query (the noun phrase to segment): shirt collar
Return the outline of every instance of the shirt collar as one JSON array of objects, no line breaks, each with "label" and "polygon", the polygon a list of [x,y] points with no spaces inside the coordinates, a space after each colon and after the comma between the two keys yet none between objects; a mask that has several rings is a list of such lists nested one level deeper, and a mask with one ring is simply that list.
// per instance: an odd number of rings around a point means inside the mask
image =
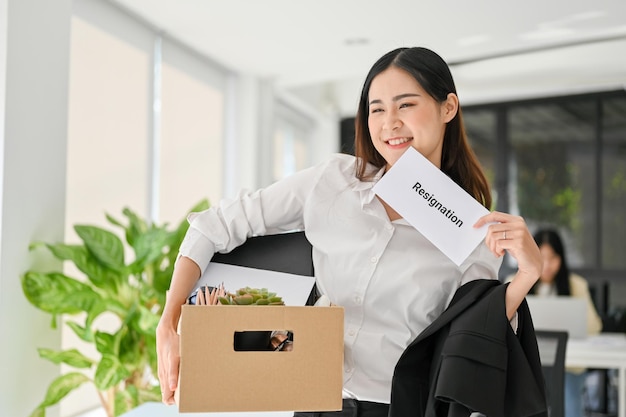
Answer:
[{"label": "shirt collar", "polygon": [[[352,188],[355,191],[360,193],[361,206],[371,203],[375,196],[372,188],[380,179],[383,175],[385,171],[385,167],[381,167],[376,174],[370,180],[362,181],[357,178],[355,178]],[[376,168],[370,166],[372,171]]]}]

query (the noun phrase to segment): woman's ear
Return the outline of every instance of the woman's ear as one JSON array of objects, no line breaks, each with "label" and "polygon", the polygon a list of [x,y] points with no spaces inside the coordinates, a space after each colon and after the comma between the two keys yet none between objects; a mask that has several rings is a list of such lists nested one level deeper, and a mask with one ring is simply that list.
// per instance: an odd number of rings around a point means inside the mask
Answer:
[{"label": "woman's ear", "polygon": [[457,95],[453,93],[449,93],[446,100],[442,105],[442,113],[445,123],[450,122],[456,115],[458,111],[459,103]]}]

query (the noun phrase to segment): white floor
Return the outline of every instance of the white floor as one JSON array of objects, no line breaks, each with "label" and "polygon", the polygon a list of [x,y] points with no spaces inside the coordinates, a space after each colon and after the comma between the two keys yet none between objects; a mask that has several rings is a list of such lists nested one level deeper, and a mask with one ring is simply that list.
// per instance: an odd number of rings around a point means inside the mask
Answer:
[{"label": "white floor", "polygon": [[[292,417],[294,412],[240,412],[218,413],[178,413],[177,406],[167,406],[161,403],[145,403],[120,417],[176,417],[180,416],[199,417]],[[107,417],[104,409],[99,408],[76,417]]]}]

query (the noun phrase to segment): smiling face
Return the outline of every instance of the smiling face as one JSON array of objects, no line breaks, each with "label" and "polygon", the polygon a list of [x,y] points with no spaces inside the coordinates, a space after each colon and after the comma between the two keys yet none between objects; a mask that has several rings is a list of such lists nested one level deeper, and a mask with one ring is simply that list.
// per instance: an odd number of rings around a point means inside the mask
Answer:
[{"label": "smiling face", "polygon": [[439,168],[441,167],[442,151],[446,124],[455,116],[458,109],[458,100],[455,94],[450,93],[446,101],[440,103],[430,96],[408,72],[395,67],[390,67],[375,77],[372,81],[368,96],[369,109],[368,122],[368,127],[373,144],[376,149],[386,160],[388,169],[396,162],[408,147],[412,146]]}]

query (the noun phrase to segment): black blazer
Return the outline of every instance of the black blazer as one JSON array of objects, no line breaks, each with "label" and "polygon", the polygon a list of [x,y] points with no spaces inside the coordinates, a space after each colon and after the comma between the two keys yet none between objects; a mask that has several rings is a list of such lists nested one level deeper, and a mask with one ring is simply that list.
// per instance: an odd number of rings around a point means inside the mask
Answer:
[{"label": "black blazer", "polygon": [[490,417],[524,417],[528,416],[547,417],[547,401],[536,339],[526,300],[518,309],[518,329],[516,335],[506,317],[505,302],[505,292],[508,285],[495,280],[482,279],[469,282],[458,289],[449,307],[405,349],[394,369],[389,417],[452,417],[469,416],[471,412],[478,412]]}]

